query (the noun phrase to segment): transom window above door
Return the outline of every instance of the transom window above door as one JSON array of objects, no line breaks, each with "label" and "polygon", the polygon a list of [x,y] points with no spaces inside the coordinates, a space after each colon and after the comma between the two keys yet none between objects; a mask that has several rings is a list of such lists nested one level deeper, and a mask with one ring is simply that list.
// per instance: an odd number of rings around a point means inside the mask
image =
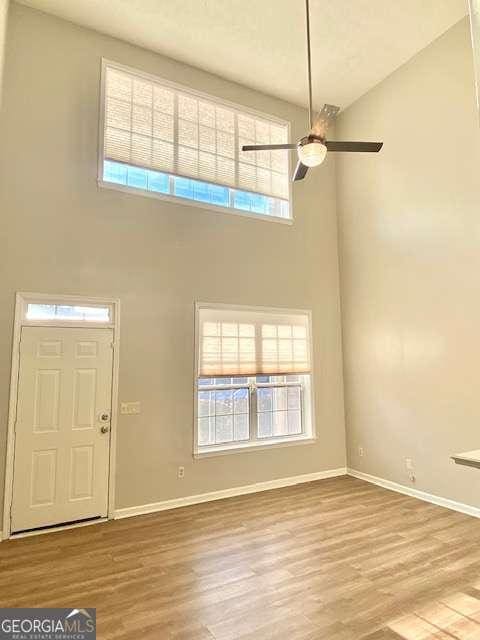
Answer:
[{"label": "transom window above door", "polygon": [[99,184],[209,208],[287,222],[291,220],[291,211],[288,154],[273,151],[241,152],[242,145],[287,143],[289,139],[289,126],[287,122],[191,90],[162,79],[109,62],[104,61],[102,86],[103,92]]},{"label": "transom window above door", "polygon": [[105,301],[94,298],[79,298],[69,295],[58,295],[27,293],[22,293],[17,295],[18,313],[21,318],[22,325],[63,326],[115,326],[115,310],[119,308],[119,301]]},{"label": "transom window above door", "polygon": [[55,304],[33,303],[27,303],[26,320],[39,321],[45,320],[52,321],[61,320],[65,321],[67,320],[98,323],[109,323],[111,320],[110,316],[111,310],[109,306],[84,306],[69,304]]},{"label": "transom window above door", "polygon": [[313,440],[314,434],[311,351],[311,329],[309,312],[203,304],[199,303],[196,310],[196,340],[197,346],[195,455],[200,456],[255,447],[291,444]]}]

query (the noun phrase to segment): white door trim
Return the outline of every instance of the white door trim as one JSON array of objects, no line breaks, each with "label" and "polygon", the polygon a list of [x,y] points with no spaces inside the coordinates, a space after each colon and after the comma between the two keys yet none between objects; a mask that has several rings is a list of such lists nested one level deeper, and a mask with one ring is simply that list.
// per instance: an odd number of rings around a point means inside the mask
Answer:
[{"label": "white door trim", "polygon": [[[112,384],[111,430],[110,439],[108,501],[108,519],[114,518],[115,512],[115,474],[118,410],[119,347],[120,343],[120,300],[113,298],[99,298],[84,296],[60,295],[23,292],[17,292],[16,297],[14,323],[8,421],[3,524],[2,539],[5,540],[11,537],[11,507],[13,496],[14,451],[15,443],[15,427],[17,407],[19,367],[20,361],[19,355],[21,332],[22,326],[53,326],[82,328],[95,327],[112,328],[114,333]],[[46,322],[27,320],[25,312],[28,302],[36,302],[46,304],[58,304],[65,303],[81,305],[108,305],[111,311],[110,322],[89,324],[89,322],[52,320]]]}]

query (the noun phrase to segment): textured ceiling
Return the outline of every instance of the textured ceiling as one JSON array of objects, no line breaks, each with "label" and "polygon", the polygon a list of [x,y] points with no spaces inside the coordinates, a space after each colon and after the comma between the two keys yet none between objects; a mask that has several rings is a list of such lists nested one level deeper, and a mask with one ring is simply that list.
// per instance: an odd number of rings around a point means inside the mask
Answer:
[{"label": "textured ceiling", "polygon": [[[298,104],[307,104],[304,1],[300,0],[20,0],[24,4],[158,52],[229,79]],[[467,13],[466,0],[311,0],[314,97],[316,105],[328,102],[346,107],[462,18]]]}]

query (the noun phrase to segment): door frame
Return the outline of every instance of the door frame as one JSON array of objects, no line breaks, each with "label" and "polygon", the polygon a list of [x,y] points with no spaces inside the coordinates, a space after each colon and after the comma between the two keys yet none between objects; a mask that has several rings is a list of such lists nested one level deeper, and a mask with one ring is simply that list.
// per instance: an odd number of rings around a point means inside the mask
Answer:
[{"label": "door frame", "polygon": [[[13,498],[14,453],[15,447],[15,428],[17,412],[18,386],[20,363],[20,344],[22,327],[27,326],[61,327],[80,328],[113,328],[112,399],[109,462],[108,489],[108,508],[107,519],[113,519],[115,510],[115,478],[118,406],[119,353],[120,339],[120,300],[116,298],[103,298],[75,295],[33,293],[29,292],[16,292],[12,353],[8,419],[4,501],[3,529],[0,533],[0,540],[5,540],[11,537],[11,507]],[[86,321],[53,320],[43,321],[29,320],[25,317],[28,303],[55,304],[72,304],[90,306],[108,306],[110,310],[110,322],[90,323]],[[67,527],[84,526],[81,523]],[[39,529],[38,533],[43,533],[45,529]]]}]

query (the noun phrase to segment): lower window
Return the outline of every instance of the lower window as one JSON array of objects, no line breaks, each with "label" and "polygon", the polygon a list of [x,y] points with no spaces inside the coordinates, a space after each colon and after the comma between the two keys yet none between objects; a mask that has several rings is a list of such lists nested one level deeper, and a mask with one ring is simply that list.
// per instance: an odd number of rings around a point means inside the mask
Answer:
[{"label": "lower window", "polygon": [[255,446],[285,443],[312,438],[312,434],[310,375],[280,375],[270,376],[261,375],[250,377],[233,377],[199,378],[197,388],[197,435],[196,450],[197,454]]}]

